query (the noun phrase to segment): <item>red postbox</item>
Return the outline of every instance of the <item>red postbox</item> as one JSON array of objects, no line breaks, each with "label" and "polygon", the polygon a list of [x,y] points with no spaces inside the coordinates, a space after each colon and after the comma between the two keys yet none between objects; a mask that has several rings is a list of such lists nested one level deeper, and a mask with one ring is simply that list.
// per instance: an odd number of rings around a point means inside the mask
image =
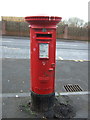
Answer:
[{"label": "red postbox", "polygon": [[30,54],[31,58],[30,62],[31,64],[31,83],[30,81],[31,86],[31,90],[32,106],[33,109],[39,111],[46,111],[52,108],[54,103],[55,91],[55,61],[56,43],[56,25],[61,19],[61,17],[49,16],[27,16],[29,17],[25,17],[25,19],[30,25],[30,38],[31,56]]}]

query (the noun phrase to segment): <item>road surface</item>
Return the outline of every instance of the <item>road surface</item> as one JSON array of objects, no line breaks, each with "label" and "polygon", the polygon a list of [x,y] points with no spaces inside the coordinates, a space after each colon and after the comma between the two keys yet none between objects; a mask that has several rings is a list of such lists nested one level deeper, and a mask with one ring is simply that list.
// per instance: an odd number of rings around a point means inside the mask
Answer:
[{"label": "road surface", "polygon": [[[20,105],[26,103],[31,99],[29,95],[30,93],[30,67],[29,59],[30,57],[29,49],[30,47],[30,43],[29,38],[24,38],[16,37],[18,38],[8,37],[3,37],[2,41],[1,39],[0,42],[0,52],[0,58],[2,57],[5,58],[13,58],[11,59],[0,59],[2,61],[2,109],[2,114],[3,118],[29,118],[33,117],[31,115],[24,112],[25,111],[20,111],[19,106]],[[88,94],[87,96],[88,90],[88,62],[86,61],[80,62],[72,61],[73,60],[88,60],[88,43],[83,41],[69,41],[61,40],[56,42],[56,52],[57,50],[56,59],[57,59],[56,64],[56,68],[55,87],[55,91],[62,94],[61,97],[64,94],[66,100],[67,102],[67,100],[71,103],[72,103],[76,111],[76,115],[75,118],[88,118]],[[78,94],[78,92],[71,92],[71,94],[65,91],[64,85],[77,84],[81,87],[83,91]],[[62,59],[62,61],[59,61],[59,59]],[[65,93],[66,93],[68,94],[66,96]],[[67,61],[70,60],[72,60],[71,61]]]},{"label": "road surface", "polygon": [[[29,59],[30,57],[30,49],[29,51],[30,46],[30,42],[29,38],[26,38],[22,37],[24,38],[16,37],[18,38],[12,37],[3,37],[1,41],[0,39],[0,47],[2,47],[2,51],[0,48],[0,55],[1,55],[0,58],[2,57],[3,58],[14,58],[25,59]],[[88,60],[88,44],[90,44],[90,43],[83,41],[70,41],[60,40],[56,42],[56,60],[62,59],[63,60]],[[1,54],[2,53],[2,56]]]}]

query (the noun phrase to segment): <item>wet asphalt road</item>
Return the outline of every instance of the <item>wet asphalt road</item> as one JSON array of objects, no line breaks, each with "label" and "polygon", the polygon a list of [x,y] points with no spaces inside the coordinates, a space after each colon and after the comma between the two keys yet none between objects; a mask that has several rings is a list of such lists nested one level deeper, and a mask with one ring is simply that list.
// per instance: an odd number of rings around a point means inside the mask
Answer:
[{"label": "wet asphalt road", "polygon": [[[56,60],[62,59],[67,60],[88,60],[88,44],[90,44],[90,43],[89,43],[86,41],[74,41],[70,40],[72,41],[68,40],[68,41],[60,39],[61,40],[57,40],[56,47]],[[5,58],[10,58],[29,59],[30,57],[30,52],[29,50],[30,46],[30,42],[29,38],[25,37],[27,38],[23,37],[24,38],[18,37],[3,37],[2,40],[2,44],[0,40],[0,45],[1,45],[0,47],[2,47],[2,52],[0,48],[0,53],[2,53],[2,57]]]}]

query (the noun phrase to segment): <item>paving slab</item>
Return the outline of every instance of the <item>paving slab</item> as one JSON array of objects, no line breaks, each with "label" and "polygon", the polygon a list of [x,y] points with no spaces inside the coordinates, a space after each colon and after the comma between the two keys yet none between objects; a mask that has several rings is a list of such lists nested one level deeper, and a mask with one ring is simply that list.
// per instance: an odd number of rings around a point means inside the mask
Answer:
[{"label": "paving slab", "polygon": [[[25,105],[32,99],[29,97],[17,97],[19,98],[15,97],[17,98],[13,97],[6,97],[8,98],[3,98],[2,107],[2,114],[3,112],[2,117],[5,118],[37,118],[37,116],[36,116],[31,112],[30,112],[23,110],[20,109],[20,105]],[[74,119],[75,118],[88,118],[88,96],[86,95],[78,95],[80,96],[76,95],[75,96],[71,95],[73,96],[62,96],[63,99],[60,99],[60,102],[64,104],[68,101],[68,104],[71,104],[73,106],[75,113]]]}]

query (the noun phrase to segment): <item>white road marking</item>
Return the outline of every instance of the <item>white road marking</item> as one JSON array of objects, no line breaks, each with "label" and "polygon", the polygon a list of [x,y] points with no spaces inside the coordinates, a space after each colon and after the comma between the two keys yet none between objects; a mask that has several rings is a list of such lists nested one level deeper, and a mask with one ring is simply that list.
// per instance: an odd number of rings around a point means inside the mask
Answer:
[{"label": "white road marking", "polygon": [[55,96],[59,96],[59,93],[57,92],[55,92]]},{"label": "white road marking", "polygon": [[12,41],[3,41],[2,39],[2,42],[14,42]]},{"label": "white road marking", "polygon": [[61,60],[63,60],[63,58],[61,57],[57,57]]},{"label": "white road marking", "polygon": [[8,58],[12,58],[10,57],[5,57]]},{"label": "white road marking", "polygon": [[86,91],[82,91],[84,92],[64,92],[58,93],[61,95],[85,95],[90,94],[90,92]]},{"label": "white road marking", "polygon": [[69,46],[69,47],[73,46],[77,46],[79,45],[75,45],[65,44],[58,44],[57,42],[57,45],[59,45],[63,46],[61,45],[65,46]]},{"label": "white road marking", "polygon": [[[30,94],[32,93],[2,93],[4,94],[0,94],[0,97],[4,98],[11,97],[9,98],[14,97],[18,98],[21,97],[30,97]],[[84,92],[59,92],[61,93],[55,92],[55,96],[64,95],[86,95],[90,94],[90,92],[86,91],[82,91]]]},{"label": "white road marking", "polygon": [[83,62],[85,60],[80,60],[78,61]]},{"label": "white road marking", "polygon": [[73,60],[76,62],[78,62],[78,60]]},{"label": "white road marking", "polygon": [[77,45],[71,45],[74,46],[79,46]]},{"label": "white road marking", "polygon": [[19,49],[20,50],[22,48],[11,48],[4,46],[3,47],[3,48],[8,49],[12,49],[16,50]]}]

